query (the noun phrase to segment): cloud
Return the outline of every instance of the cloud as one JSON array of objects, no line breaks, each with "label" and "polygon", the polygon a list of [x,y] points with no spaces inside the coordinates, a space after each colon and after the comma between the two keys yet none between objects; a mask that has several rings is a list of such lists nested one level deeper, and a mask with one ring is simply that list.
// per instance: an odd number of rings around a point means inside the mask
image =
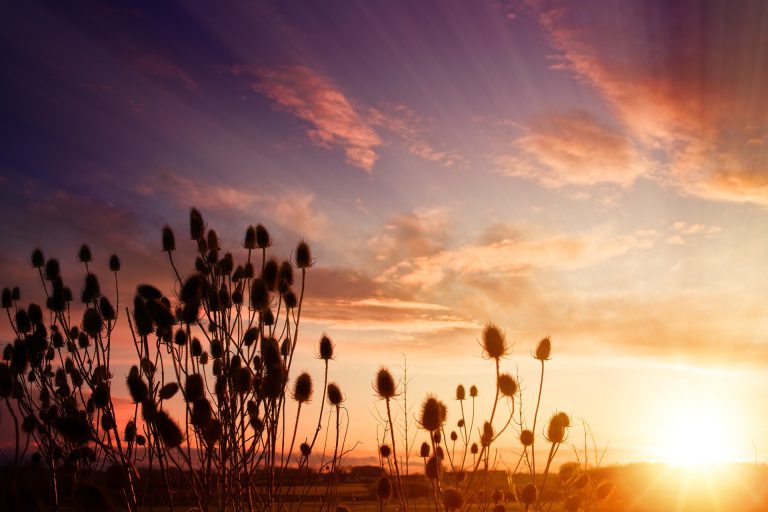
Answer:
[{"label": "cloud", "polygon": [[348,97],[329,79],[304,66],[272,68],[254,68],[236,64],[233,68],[233,73],[237,76],[244,76],[254,80],[250,85],[252,90],[273,100],[278,106],[310,124],[311,128],[307,132],[313,142],[321,147],[338,147],[344,150],[348,163],[370,173],[378,157],[376,148],[382,145],[382,140],[370,124],[361,116]]},{"label": "cloud", "polygon": [[376,260],[384,263],[398,262],[405,258],[427,256],[437,253],[442,249],[448,238],[448,230],[451,223],[450,215],[446,209],[441,207],[421,208],[409,213],[394,216],[384,227],[382,232],[371,238],[368,243],[368,247],[373,253]]},{"label": "cloud", "polygon": [[318,211],[314,203],[315,196],[311,193],[289,190],[271,194],[261,190],[215,184],[191,179],[169,171],[160,170],[149,175],[141,185],[137,187],[137,193],[144,195],[170,195],[176,203],[184,208],[194,206],[204,210],[223,212],[233,212],[251,215],[257,210],[269,221],[287,230],[315,238],[328,229],[328,219],[326,215]]},{"label": "cloud", "polygon": [[615,128],[600,123],[586,111],[577,111],[564,114],[557,114],[540,117],[529,124],[524,133],[513,141],[513,152],[496,157],[495,164],[500,171],[508,175],[534,180],[545,186],[554,188],[568,185],[585,186],[608,183],[624,187],[630,186],[636,178],[647,172],[648,166],[629,138]]},{"label": "cloud", "polygon": [[[617,4],[614,10],[599,9],[600,3],[586,2],[567,6],[561,1],[527,1],[528,9],[543,28],[554,50],[553,68],[566,71],[598,93],[627,134],[644,153],[656,161],[659,169],[653,168],[654,178],[682,193],[719,201],[747,202],[768,205],[768,152],[762,142],[765,138],[764,112],[768,110],[768,97],[760,93],[768,87],[768,68],[762,65],[760,48],[768,44],[768,36],[761,26],[767,10],[765,4],[744,2],[733,8],[696,2],[626,2]],[[592,13],[589,17],[580,16],[581,10]]]}]

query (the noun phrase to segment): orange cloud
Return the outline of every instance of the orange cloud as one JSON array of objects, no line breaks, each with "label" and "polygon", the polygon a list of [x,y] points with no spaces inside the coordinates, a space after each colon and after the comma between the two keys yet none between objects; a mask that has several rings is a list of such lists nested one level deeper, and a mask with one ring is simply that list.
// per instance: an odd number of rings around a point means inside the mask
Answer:
[{"label": "orange cloud", "polygon": [[349,163],[370,173],[378,157],[375,148],[382,145],[382,140],[372,127],[357,111],[348,97],[328,78],[317,73],[305,66],[273,68],[254,68],[238,65],[233,68],[233,73],[237,76],[245,76],[256,79],[250,85],[252,90],[271,99],[280,107],[309,123],[312,127],[307,132],[313,142],[322,147],[339,147],[343,149]]},{"label": "orange cloud", "polygon": [[614,128],[601,124],[587,112],[578,111],[565,114],[551,115],[537,119],[528,126],[525,133],[513,142],[515,152],[497,157],[494,162],[501,171],[509,175],[534,180],[547,187],[561,187],[567,185],[586,186],[604,183],[615,184],[624,187],[631,185],[637,177],[647,172],[648,167],[630,139]]},{"label": "orange cloud", "polygon": [[[742,4],[728,11],[728,21],[724,22],[716,15],[703,13],[703,4],[681,6],[676,2],[643,3],[645,9],[637,9],[630,3],[618,10],[610,23],[586,26],[576,11],[590,8],[585,4],[569,7],[556,1],[527,1],[529,10],[542,26],[556,52],[554,68],[568,71],[595,90],[612,110],[617,120],[647,155],[654,155],[660,169],[653,168],[653,178],[686,194],[719,201],[749,202],[768,205],[768,153],[764,145],[764,113],[768,108],[768,98],[761,92],[768,82],[768,72],[760,63],[760,52],[754,49],[767,41],[762,27],[763,11],[759,4]],[[661,42],[650,40],[650,34],[664,38]],[[716,40],[704,34],[721,34]],[[617,46],[608,41],[624,41]],[[687,22],[678,23],[682,14]]]}]

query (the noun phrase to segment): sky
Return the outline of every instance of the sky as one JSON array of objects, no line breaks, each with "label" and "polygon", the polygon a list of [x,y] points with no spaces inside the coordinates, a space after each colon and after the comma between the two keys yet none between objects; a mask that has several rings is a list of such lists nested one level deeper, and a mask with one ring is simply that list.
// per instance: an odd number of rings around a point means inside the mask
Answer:
[{"label": "sky", "polygon": [[[370,384],[379,365],[389,366],[401,380],[407,361],[409,420],[427,392],[450,402],[449,422],[456,421],[455,385],[477,384],[486,405],[493,388],[493,364],[482,359],[478,339],[488,321],[500,326],[514,346],[502,367],[519,375],[528,413],[540,374],[531,353],[540,338],[550,335],[554,347],[544,386],[543,413],[563,410],[588,424],[609,461],[670,460],[675,448],[717,454],[718,459],[768,461],[768,271],[768,94],[768,4],[760,1],[398,1],[106,2],[91,0],[75,4],[33,1],[0,5],[0,286],[21,286],[24,298],[40,300],[40,291],[27,259],[34,247],[60,259],[66,274],[79,280],[75,254],[86,241],[105,272],[109,254],[120,254],[123,303],[137,283],[150,282],[173,294],[173,274],[159,245],[162,225],[174,227],[179,245],[186,245],[188,209],[197,206],[228,247],[238,248],[247,225],[263,223],[275,237],[274,256],[290,257],[298,240],[307,239],[313,251],[300,344],[301,363],[318,377],[323,368],[311,355],[324,331],[338,345],[332,375],[345,391],[357,461],[369,460],[376,445],[380,409]],[[115,357],[126,373],[132,348],[124,324]],[[2,326],[3,342],[11,341],[7,323]]]}]

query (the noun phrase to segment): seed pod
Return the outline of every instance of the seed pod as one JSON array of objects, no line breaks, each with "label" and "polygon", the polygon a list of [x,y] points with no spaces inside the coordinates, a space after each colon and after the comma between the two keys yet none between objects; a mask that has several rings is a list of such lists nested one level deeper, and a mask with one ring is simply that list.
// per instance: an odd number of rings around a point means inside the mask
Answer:
[{"label": "seed pod", "polygon": [[169,382],[171,383],[166,384],[160,389],[159,394],[160,399],[167,400],[173,397],[177,393],[179,388],[178,384],[174,382]]},{"label": "seed pod", "polygon": [[162,234],[161,238],[162,244],[162,250],[170,253],[176,249],[175,238],[172,228],[168,225],[164,225],[162,229]]},{"label": "seed pod", "polygon": [[319,345],[319,358],[327,361],[333,358],[334,349],[334,345],[331,339],[327,335],[323,334],[320,340]]},{"label": "seed pod", "polygon": [[478,396],[478,390],[476,386],[474,385],[473,384],[470,388],[470,397],[474,398]]},{"label": "seed pod", "polygon": [[259,311],[266,310],[269,306],[269,291],[265,282],[260,278],[258,278],[253,280],[251,287],[251,297],[250,295],[251,306],[254,310]]},{"label": "seed pod", "polygon": [[541,340],[537,346],[535,354],[535,359],[543,361],[550,359],[551,347],[551,342],[549,337],[546,337]]},{"label": "seed pod", "polygon": [[463,505],[463,496],[457,489],[450,488],[443,490],[443,500],[447,510],[452,511],[459,510]]},{"label": "seed pod", "polygon": [[560,443],[564,441],[565,437],[565,429],[567,426],[563,421],[562,416],[561,418],[559,413],[552,416],[549,423],[546,436],[547,440],[553,443]]},{"label": "seed pod", "polygon": [[118,256],[114,254],[110,256],[109,263],[109,267],[110,271],[114,272],[118,272],[121,268],[121,264]]},{"label": "seed pod", "polygon": [[266,228],[261,224],[257,224],[255,229],[256,241],[256,246],[260,249],[265,249],[271,246],[272,242],[270,235]]},{"label": "seed pod", "polygon": [[192,402],[204,398],[204,392],[205,392],[203,379],[201,375],[195,373],[188,376],[185,382],[185,387],[184,392],[186,402]]},{"label": "seed pod", "polygon": [[526,429],[521,432],[519,438],[522,445],[527,447],[532,445],[534,441],[534,433],[530,430]]},{"label": "seed pod", "polygon": [[499,389],[503,395],[512,398],[516,394],[518,387],[517,381],[509,374],[500,374],[498,380]]},{"label": "seed pod", "polygon": [[612,492],[614,487],[613,483],[609,482],[603,482],[598,485],[596,491],[596,495],[599,500],[603,500],[607,498]]},{"label": "seed pod", "polygon": [[464,386],[460,384],[457,386],[456,393],[456,400],[461,401],[465,400],[466,396],[466,392]]},{"label": "seed pod", "polygon": [[528,483],[520,490],[519,494],[518,499],[521,503],[527,507],[529,507],[534,504],[537,500],[538,494],[538,490],[536,486],[532,483]]},{"label": "seed pod", "polygon": [[343,396],[339,386],[335,383],[330,383],[327,387],[327,398],[330,405],[336,406],[340,405],[343,401]]},{"label": "seed pod", "polygon": [[252,263],[248,262],[244,267],[244,269],[243,274],[245,279],[250,279],[254,278],[255,274],[254,267]]},{"label": "seed pod", "polygon": [[290,262],[284,260],[281,264],[279,270],[279,283],[280,291],[283,292],[292,286],[293,286],[294,282],[293,268]]},{"label": "seed pod", "polygon": [[477,444],[478,443],[472,443],[471,448],[470,447],[471,454],[475,455],[478,454],[479,448]]},{"label": "seed pod", "polygon": [[179,346],[183,346],[187,344],[188,338],[187,334],[185,330],[180,328],[175,332],[174,339],[175,344]]},{"label": "seed pod", "polygon": [[201,343],[198,338],[193,338],[193,339],[190,345],[190,352],[193,357],[199,357],[202,353],[202,347]]},{"label": "seed pod", "polygon": [[105,411],[102,415],[100,423],[103,430],[107,431],[111,430],[115,428],[115,423],[113,418],[110,413]]},{"label": "seed pod", "polygon": [[295,254],[296,266],[302,269],[308,268],[312,266],[312,262],[311,251],[309,246],[306,242],[302,240],[297,246]]},{"label": "seed pod", "polygon": [[199,430],[208,425],[212,418],[212,409],[209,401],[204,398],[199,398],[193,402],[190,417],[191,424]]},{"label": "seed pod", "polygon": [[266,286],[269,291],[273,291],[276,289],[278,280],[278,264],[276,260],[270,258],[265,264],[261,275],[261,279],[265,282]]},{"label": "seed pod", "polygon": [[202,216],[196,208],[192,208],[190,212],[190,238],[196,241],[200,241],[203,237],[205,229],[205,224]]},{"label": "seed pod", "polygon": [[16,286],[12,288],[11,293],[11,299],[16,302],[20,300],[20,291],[19,287]]},{"label": "seed pod", "polygon": [[495,359],[499,359],[508,353],[509,348],[505,339],[504,335],[498,327],[492,324],[487,324],[483,331],[483,339],[482,346],[488,358]]},{"label": "seed pod", "polygon": [[387,368],[380,368],[377,373],[374,387],[376,392],[381,399],[389,400],[396,395],[396,385],[393,376]]},{"label": "seed pod", "polygon": [[456,442],[458,438],[458,434],[454,431],[451,431],[450,436],[450,438],[452,442]]},{"label": "seed pod", "polygon": [[50,259],[45,263],[44,274],[46,279],[50,281],[57,280],[60,276],[60,266],[58,260],[54,259]]},{"label": "seed pod", "polygon": [[435,455],[431,456],[426,463],[425,471],[426,477],[432,480],[438,479],[440,471],[441,463],[439,458]]},{"label": "seed pod", "polygon": [[379,447],[379,453],[381,457],[386,459],[387,458],[391,455],[391,449],[388,444],[384,444]]},{"label": "seed pod", "polygon": [[427,442],[423,442],[421,445],[420,450],[420,457],[424,458],[429,457],[430,453],[430,446]]},{"label": "seed pod", "polygon": [[91,396],[95,407],[99,409],[103,409],[108,405],[109,401],[109,390],[107,386],[102,384],[95,387]]},{"label": "seed pod", "polygon": [[308,458],[311,453],[311,448],[309,444],[305,442],[302,442],[300,446],[300,453],[301,453],[303,457]]},{"label": "seed pod", "polygon": [[243,243],[243,248],[251,250],[256,248],[256,232],[254,226],[249,226],[246,231]]},{"label": "seed pod", "polygon": [[243,336],[243,344],[246,346],[250,346],[257,340],[259,335],[259,331],[257,327],[252,327],[246,331]]},{"label": "seed pod", "polygon": [[134,310],[133,308],[134,325],[136,332],[139,336],[147,336],[153,332],[153,325],[152,320],[147,311],[145,303],[141,297],[137,295],[134,299]]},{"label": "seed pod", "polygon": [[97,310],[91,307],[86,309],[83,316],[82,329],[89,335],[95,338],[102,329],[102,321],[101,316]]},{"label": "seed pod", "polygon": [[126,425],[124,432],[124,440],[128,442],[134,441],[136,437],[136,429],[135,424],[131,419]]},{"label": "seed pod", "polygon": [[171,419],[166,412],[161,410],[156,412],[154,416],[153,421],[163,441],[168,448],[175,448],[180,446],[183,439],[183,435],[177,423]]},{"label": "seed pod", "polygon": [[10,288],[3,288],[2,293],[1,300],[0,300],[2,308],[7,309],[11,308],[13,304],[11,292]]},{"label": "seed pod", "polygon": [[109,321],[116,319],[116,313],[111,303],[106,296],[101,296],[99,299],[99,311],[103,319]]},{"label": "seed pod", "polygon": [[145,401],[148,396],[148,389],[147,385],[140,376],[138,367],[133,365],[126,380],[129,391],[134,403],[140,403]]},{"label": "seed pod", "polygon": [[215,338],[210,341],[210,352],[211,356],[215,359],[220,359],[223,355],[224,349],[221,340]]},{"label": "seed pod", "polygon": [[444,408],[436,398],[430,396],[425,399],[422,405],[420,423],[423,428],[431,432],[439,430],[445,420]]},{"label": "seed pod", "polygon": [[33,268],[42,268],[45,264],[45,260],[42,251],[38,248],[33,251],[31,255],[31,263]]},{"label": "seed pod", "polygon": [[78,252],[78,260],[82,263],[88,263],[92,261],[92,254],[90,249],[88,245],[82,244]]},{"label": "seed pod", "polygon": [[313,385],[311,377],[307,372],[302,372],[296,379],[294,387],[293,398],[300,403],[305,403],[310,401],[313,393]]},{"label": "seed pod", "polygon": [[388,499],[391,495],[392,490],[390,480],[385,476],[381,476],[378,481],[377,486],[377,496],[380,500],[384,501]]},{"label": "seed pod", "polygon": [[240,367],[233,370],[232,379],[232,384],[235,391],[240,395],[247,393],[251,388],[253,380],[249,369],[245,367]]},{"label": "seed pod", "polygon": [[298,303],[298,299],[295,293],[291,290],[287,290],[283,295],[284,304],[287,309],[293,309],[297,307]]},{"label": "seed pod", "polygon": [[483,428],[480,440],[481,440],[481,445],[486,447],[490,446],[491,442],[493,441],[494,435],[494,431],[492,425],[487,421],[483,423]]}]

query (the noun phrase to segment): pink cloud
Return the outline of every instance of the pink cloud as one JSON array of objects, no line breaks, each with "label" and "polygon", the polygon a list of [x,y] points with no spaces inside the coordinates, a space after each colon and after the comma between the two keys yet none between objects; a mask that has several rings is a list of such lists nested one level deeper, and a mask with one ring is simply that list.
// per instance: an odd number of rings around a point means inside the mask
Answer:
[{"label": "pink cloud", "polygon": [[252,90],[273,100],[278,106],[310,124],[311,128],[307,132],[313,143],[323,147],[338,147],[344,150],[348,163],[370,173],[378,157],[376,148],[382,145],[382,140],[370,124],[361,116],[348,97],[328,78],[304,66],[273,68],[253,68],[246,66],[238,65],[233,67],[233,73],[237,76],[245,76],[254,80],[250,85]]},{"label": "pink cloud", "polygon": [[190,91],[198,88],[198,83],[182,68],[177,63],[170,59],[161,55],[147,53],[136,56],[132,60],[133,64],[143,73],[151,77],[165,79],[179,82],[183,86]]}]

